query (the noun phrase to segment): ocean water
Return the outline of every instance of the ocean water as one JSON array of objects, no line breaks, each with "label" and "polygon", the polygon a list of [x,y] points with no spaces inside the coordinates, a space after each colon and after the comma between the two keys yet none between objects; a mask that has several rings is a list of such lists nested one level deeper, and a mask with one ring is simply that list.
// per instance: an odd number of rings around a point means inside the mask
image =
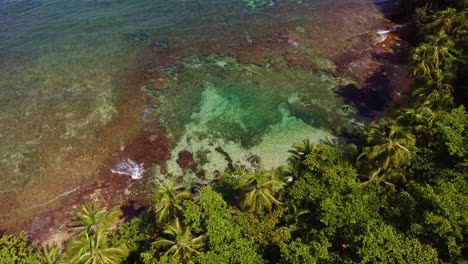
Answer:
[{"label": "ocean water", "polygon": [[[288,148],[294,143],[307,138],[315,142],[330,140],[335,137],[334,132],[349,122],[363,122],[364,118],[335,93],[336,87],[354,83],[353,74],[344,75],[340,58],[363,51],[380,39],[377,30],[385,30],[386,21],[379,5],[369,0],[175,0],[168,1],[150,0],[0,0],[0,187],[0,217],[7,226],[15,223],[15,219],[44,208],[81,188],[93,179],[112,180],[104,177],[112,170],[109,158],[118,156],[144,128],[141,119],[149,113],[164,131],[170,144],[171,154],[161,171],[171,175],[188,173],[177,164],[178,152],[189,151],[201,170],[208,174],[225,166],[225,157],[214,149],[220,147],[235,160],[241,160],[250,155],[259,155],[266,169],[286,160]],[[149,170],[152,164],[145,164],[145,169]],[[148,92],[153,99],[145,99]],[[124,161],[133,157],[121,157]]]}]

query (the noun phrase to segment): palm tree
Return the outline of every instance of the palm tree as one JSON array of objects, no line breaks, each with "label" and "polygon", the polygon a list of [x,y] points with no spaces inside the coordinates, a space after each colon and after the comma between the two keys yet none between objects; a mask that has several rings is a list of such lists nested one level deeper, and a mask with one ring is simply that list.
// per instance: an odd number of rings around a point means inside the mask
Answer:
[{"label": "palm tree", "polygon": [[370,146],[359,157],[358,159],[365,156],[371,161],[375,161],[378,165],[380,170],[386,171],[392,168],[397,168],[409,160],[410,156],[410,149],[415,143],[415,138],[413,134],[403,127],[401,127],[389,120],[385,120],[378,124],[372,124],[367,139]]},{"label": "palm tree", "polygon": [[440,92],[436,90],[433,90],[432,92],[428,94],[425,101],[424,100],[424,104],[432,109],[439,110],[448,110],[454,107],[454,98],[451,93],[449,93],[445,91]]},{"label": "palm tree", "polygon": [[427,58],[429,56],[425,54],[427,54],[431,48],[431,46],[427,44],[423,44],[417,48],[416,49],[413,53],[412,57],[412,61],[416,64],[415,65],[412,72],[412,76],[419,76],[423,77],[428,76],[433,67],[433,66]]},{"label": "palm tree", "polygon": [[467,34],[468,26],[466,22],[467,20],[467,16],[468,12],[464,11],[460,12],[453,8],[448,8],[439,12],[434,16],[434,20],[430,23],[426,25],[425,29],[431,32],[436,33],[441,33],[443,32],[449,35],[460,37],[463,35]]},{"label": "palm tree", "polygon": [[405,109],[401,110],[398,117],[396,118],[396,122],[400,125],[411,128],[410,129],[415,135],[419,135],[424,138],[434,134],[435,133],[434,126],[433,126],[438,116],[438,112],[433,110],[429,107],[424,105],[417,108],[413,108]]},{"label": "palm tree", "polygon": [[299,165],[300,164],[292,164],[288,165],[282,165],[278,167],[278,172],[282,177],[284,181],[288,182],[288,183],[293,181],[294,178],[298,178],[304,172]]},{"label": "palm tree", "polygon": [[241,178],[239,180],[239,185],[241,189],[244,193],[243,198],[240,204],[242,209],[247,209],[251,212],[258,213],[262,212],[265,210],[270,210],[274,204],[280,204],[281,202],[274,197],[277,192],[283,188],[284,184],[279,178],[277,174],[273,172],[261,171],[257,171],[253,173],[246,174]]},{"label": "palm tree", "polygon": [[163,185],[158,188],[154,194],[149,197],[155,202],[154,208],[157,218],[157,223],[164,223],[168,221],[178,214],[182,209],[181,203],[185,200],[189,199],[191,195],[190,192],[184,191],[177,193],[176,182],[171,182],[173,183]]},{"label": "palm tree", "polygon": [[46,264],[54,264],[59,263],[60,257],[60,251],[56,244],[52,245],[54,246],[49,246],[47,245],[43,247],[40,251],[38,255],[38,257],[41,263]]},{"label": "palm tree", "polygon": [[313,152],[316,146],[315,145],[311,145],[310,141],[307,139],[300,143],[293,145],[293,149],[288,151],[291,155],[288,159],[288,163],[293,164],[298,164],[302,163],[305,159],[307,155]]},{"label": "palm tree", "polygon": [[446,90],[452,92],[453,92],[453,88],[451,84],[456,77],[453,73],[446,70],[444,71],[439,68],[434,68],[426,77],[425,79],[427,87],[432,89],[441,91]]},{"label": "palm tree", "polygon": [[107,236],[113,225],[122,216],[122,212],[117,206],[107,211],[106,211],[97,205],[90,206],[84,206],[82,212],[78,214],[77,219],[70,224],[80,232],[67,244],[67,254],[71,257],[70,262],[79,264],[80,263],[109,264],[120,263],[120,260],[128,255],[129,251],[125,245],[121,245],[117,247],[112,247],[109,245]]},{"label": "palm tree", "polygon": [[401,182],[406,182],[406,175],[399,168],[395,169],[391,168],[385,171],[384,172],[381,168],[377,168],[369,173],[369,177],[368,181],[361,183],[360,186],[362,187],[366,186],[370,184],[375,184],[385,186],[394,186],[394,183]]},{"label": "palm tree", "polygon": [[433,75],[435,70],[439,69],[444,72],[450,72],[454,62],[457,60],[457,56],[461,53],[455,49],[455,44],[444,31],[435,36],[433,35],[428,37],[427,41],[416,48],[412,55],[412,59],[415,64],[413,72],[412,71],[413,76],[417,76],[425,78],[434,79]]},{"label": "palm tree", "polygon": [[168,248],[164,255],[166,256],[170,256],[177,259],[183,263],[192,263],[192,257],[199,254],[198,250],[204,246],[204,236],[194,237],[192,233],[190,227],[184,228],[182,227],[178,218],[171,224],[167,225],[163,233],[170,237],[168,239],[164,238],[153,242],[153,245],[158,248]]},{"label": "palm tree", "polygon": [[288,205],[288,213],[285,218],[291,222],[290,227],[291,228],[295,230],[298,228],[299,220],[299,218],[303,215],[310,213],[310,210],[301,208],[292,203]]},{"label": "palm tree", "polygon": [[293,145],[293,149],[288,151],[292,155],[288,159],[288,166],[279,166],[279,173],[284,177],[288,178],[288,180],[293,180],[291,179],[300,177],[300,172],[305,171],[303,162],[304,162],[308,154],[311,154],[315,149],[317,145],[312,145],[308,139],[306,139],[300,143]]},{"label": "palm tree", "polygon": [[129,255],[129,251],[125,244],[117,247],[113,247],[109,245],[106,231],[102,230],[98,230],[92,234],[80,234],[71,240],[68,245],[68,251],[72,258],[70,259],[70,263],[82,264],[80,263],[89,264],[114,264],[121,263],[122,259]]},{"label": "palm tree", "polygon": [[90,234],[95,233],[99,230],[107,230],[122,216],[122,212],[117,206],[107,211],[95,204],[92,205],[87,205],[83,206],[82,211],[77,215],[77,219],[71,222],[71,226],[73,227],[81,233],[85,233]]},{"label": "palm tree", "polygon": [[452,94],[453,92],[453,88],[450,84],[445,84],[438,87],[432,86],[421,88],[414,89],[412,93],[413,98],[414,98],[421,104],[429,108],[436,110],[444,110],[451,109],[454,104],[454,99]]}]

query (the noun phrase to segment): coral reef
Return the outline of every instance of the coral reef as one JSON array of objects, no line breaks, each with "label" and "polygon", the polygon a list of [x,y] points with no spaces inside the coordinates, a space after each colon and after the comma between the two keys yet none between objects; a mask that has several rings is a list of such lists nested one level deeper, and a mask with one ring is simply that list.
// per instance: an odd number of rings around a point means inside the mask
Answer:
[{"label": "coral reef", "polygon": [[[154,91],[147,86],[142,89],[159,100],[156,114],[174,145],[167,167],[169,175],[193,175],[187,178],[193,179],[202,175],[210,175],[227,167],[230,163],[240,161],[257,154],[262,165],[266,167],[284,163],[287,155],[278,154],[278,149],[287,149],[295,142],[308,138],[313,142],[334,138],[328,131],[340,132],[340,128],[359,118],[351,106],[344,107],[343,99],[335,93],[335,89],[350,82],[349,80],[338,78],[324,71],[313,72],[304,68],[288,67],[282,63],[283,57],[274,57],[264,66],[238,63],[235,58],[213,54],[207,56],[195,55],[182,59],[177,67],[164,78],[165,91]],[[181,153],[190,153],[190,166],[181,166]],[[227,162],[225,152],[232,159]]]}]

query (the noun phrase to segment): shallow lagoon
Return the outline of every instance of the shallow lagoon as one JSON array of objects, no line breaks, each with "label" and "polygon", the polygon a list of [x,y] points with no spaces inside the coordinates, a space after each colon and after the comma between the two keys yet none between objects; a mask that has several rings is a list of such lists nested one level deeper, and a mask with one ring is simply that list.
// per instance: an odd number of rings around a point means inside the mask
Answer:
[{"label": "shallow lagoon", "polygon": [[[110,173],[112,166],[129,158],[145,165],[147,179],[153,177],[151,166],[158,163],[164,173],[193,177],[194,171],[181,169],[177,161],[179,152],[189,151],[197,164],[206,174],[226,166],[225,157],[215,148],[220,147],[235,160],[241,160],[251,155],[259,155],[266,168],[285,161],[288,148],[294,143],[308,138],[315,142],[332,138],[334,133],[350,122],[364,120],[334,92],[337,87],[355,82],[362,76],[350,66],[353,60],[379,40],[378,29],[384,28],[387,22],[373,1],[361,0],[317,1],[246,1],[219,0],[213,1],[103,1],[0,0],[0,185],[0,216],[7,227],[21,217],[26,218],[37,210],[46,210],[80,190],[94,188],[94,182],[107,182],[121,176]],[[131,145],[140,137],[150,138],[153,145],[139,144],[140,154]],[[152,150],[154,145],[167,144],[167,148]],[[154,155],[155,159],[145,160],[142,154]],[[155,155],[155,151],[169,153]]]}]

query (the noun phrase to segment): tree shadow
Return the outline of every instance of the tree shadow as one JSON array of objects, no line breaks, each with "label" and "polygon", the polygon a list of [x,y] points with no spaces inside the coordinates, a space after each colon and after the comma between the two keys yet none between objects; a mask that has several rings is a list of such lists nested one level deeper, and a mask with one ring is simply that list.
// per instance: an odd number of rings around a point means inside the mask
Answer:
[{"label": "tree shadow", "polygon": [[404,9],[402,5],[400,0],[373,0],[374,4],[382,13],[388,20],[398,23],[402,23],[406,18],[405,10]]},{"label": "tree shadow", "polygon": [[147,207],[145,206],[140,205],[137,201],[133,200],[129,200],[128,203],[120,207],[120,208],[122,211],[124,216],[125,222],[129,221],[135,217],[140,215],[143,211],[147,209]]},{"label": "tree shadow", "polygon": [[[409,69],[412,45],[411,40],[411,36],[413,33],[413,28],[409,27],[400,27],[389,33],[386,40],[380,43],[374,44],[367,50],[352,60],[346,59],[341,61],[343,67],[347,73],[352,75],[353,69],[371,72],[365,79],[355,83],[346,85],[338,88],[337,93],[343,97],[346,103],[354,106],[358,109],[360,114],[370,117],[380,116],[384,112],[392,105],[404,104],[404,102],[411,85],[411,81]],[[362,63],[369,62],[377,66],[356,66],[352,63]]]}]

